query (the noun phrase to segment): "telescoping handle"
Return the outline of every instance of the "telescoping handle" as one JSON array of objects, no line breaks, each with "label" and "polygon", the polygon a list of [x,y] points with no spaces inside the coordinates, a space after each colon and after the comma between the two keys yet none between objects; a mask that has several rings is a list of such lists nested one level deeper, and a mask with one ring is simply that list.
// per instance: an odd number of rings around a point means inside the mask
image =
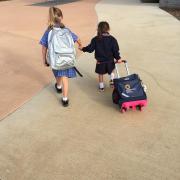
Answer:
[{"label": "telescoping handle", "polygon": [[[127,60],[126,60],[121,61],[125,64],[126,72],[127,70],[127,75],[130,75],[130,71],[129,70]],[[118,79],[119,78],[121,77],[118,70],[116,63],[117,64],[116,62],[115,67]]]}]

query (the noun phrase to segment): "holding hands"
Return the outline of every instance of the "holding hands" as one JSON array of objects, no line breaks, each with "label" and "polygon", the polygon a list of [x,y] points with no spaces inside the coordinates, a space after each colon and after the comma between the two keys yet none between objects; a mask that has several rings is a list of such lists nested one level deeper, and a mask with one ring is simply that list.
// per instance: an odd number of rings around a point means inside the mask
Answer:
[{"label": "holding hands", "polygon": [[78,49],[82,51],[82,49],[83,47],[80,39],[77,40],[78,48]]},{"label": "holding hands", "polygon": [[117,63],[126,63],[126,60],[125,60],[120,59],[115,62]]},{"label": "holding hands", "polygon": [[82,45],[79,45],[78,49],[81,51],[82,51],[83,47]]}]

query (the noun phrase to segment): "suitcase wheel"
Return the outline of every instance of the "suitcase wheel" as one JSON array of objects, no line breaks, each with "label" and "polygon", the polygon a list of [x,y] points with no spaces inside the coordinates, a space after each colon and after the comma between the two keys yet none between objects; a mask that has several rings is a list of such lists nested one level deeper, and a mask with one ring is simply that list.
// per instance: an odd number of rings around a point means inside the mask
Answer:
[{"label": "suitcase wheel", "polygon": [[121,113],[125,113],[127,110],[128,109],[124,107],[122,108],[121,109]]},{"label": "suitcase wheel", "polygon": [[142,105],[137,105],[136,108],[137,110],[142,111],[143,107]]}]

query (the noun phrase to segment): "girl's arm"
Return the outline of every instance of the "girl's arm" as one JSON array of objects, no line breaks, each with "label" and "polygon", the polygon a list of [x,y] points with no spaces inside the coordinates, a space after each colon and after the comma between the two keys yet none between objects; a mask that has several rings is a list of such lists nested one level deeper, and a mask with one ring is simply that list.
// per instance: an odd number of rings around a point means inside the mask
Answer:
[{"label": "girl's arm", "polygon": [[42,45],[42,55],[43,63],[45,66],[49,66],[48,62],[47,64],[46,54],[47,56],[48,44],[48,38],[49,30],[46,30],[41,39],[39,43]]},{"label": "girl's arm", "polygon": [[46,57],[47,53],[47,48],[44,46],[42,46],[42,54],[43,62],[45,66],[49,66],[49,63],[48,65]]},{"label": "girl's arm", "polygon": [[82,48],[82,44],[81,41],[75,33],[74,33],[69,29],[70,32],[74,42],[78,44],[80,50]]},{"label": "girl's arm", "polygon": [[91,43],[87,46],[80,49],[84,52],[88,52],[91,53],[95,50],[95,40],[94,37],[91,41]]},{"label": "girl's arm", "polygon": [[82,50],[82,44],[80,39],[78,38],[79,39],[75,42],[78,44],[80,50],[81,48]]},{"label": "girl's arm", "polygon": [[121,62],[121,58],[120,54],[119,50],[120,52],[119,47],[117,40],[115,40],[113,46],[113,55],[116,60],[116,61],[120,63]]}]

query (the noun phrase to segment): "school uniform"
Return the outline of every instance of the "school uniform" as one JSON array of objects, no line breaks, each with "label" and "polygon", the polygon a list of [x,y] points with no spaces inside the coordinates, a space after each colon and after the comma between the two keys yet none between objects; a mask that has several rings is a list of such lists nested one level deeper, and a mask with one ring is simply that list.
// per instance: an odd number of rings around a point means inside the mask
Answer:
[{"label": "school uniform", "polygon": [[92,53],[94,50],[95,52],[95,58],[97,61],[95,72],[102,75],[107,73],[109,74],[113,73],[112,72],[115,68],[115,64],[114,59],[118,60],[122,57],[120,57],[119,46],[117,40],[112,36],[108,33],[105,33],[101,35],[103,36],[97,36],[92,39],[90,44],[87,46],[82,48],[82,51]]},{"label": "school uniform", "polygon": [[[52,71],[55,77],[61,77],[66,76],[64,77],[72,78],[76,77],[76,72],[74,68],[70,68],[65,70],[60,70],[52,69]],[[43,46],[47,48],[48,48],[48,37],[49,33],[51,30],[52,29],[47,29],[41,39],[39,43]],[[78,36],[74,33],[70,31],[71,34],[74,42],[76,42],[78,40]]]}]

